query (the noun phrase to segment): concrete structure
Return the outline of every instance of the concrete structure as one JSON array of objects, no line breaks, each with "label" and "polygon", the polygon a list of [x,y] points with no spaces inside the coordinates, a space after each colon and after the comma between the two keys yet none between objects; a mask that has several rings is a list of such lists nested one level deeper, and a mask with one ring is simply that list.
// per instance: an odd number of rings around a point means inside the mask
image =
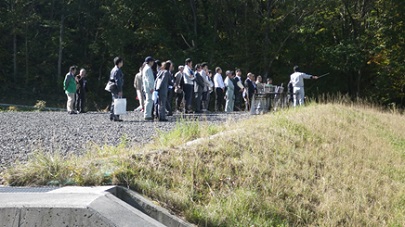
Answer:
[{"label": "concrete structure", "polygon": [[43,226],[92,226],[97,227],[108,226],[131,226],[154,227],[169,226],[173,227],[194,226],[170,214],[167,210],[157,206],[148,200],[138,194],[123,187],[109,186],[103,186],[101,187],[74,187],[52,188],[24,188],[0,187],[0,227],[20,227]]}]

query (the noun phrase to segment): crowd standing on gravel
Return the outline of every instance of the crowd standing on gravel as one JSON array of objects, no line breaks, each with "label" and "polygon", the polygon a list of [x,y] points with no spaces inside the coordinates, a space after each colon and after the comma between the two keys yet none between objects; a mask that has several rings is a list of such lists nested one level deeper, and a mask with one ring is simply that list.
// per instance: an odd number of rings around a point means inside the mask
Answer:
[{"label": "crowd standing on gravel", "polygon": [[[263,93],[266,87],[273,87],[272,78],[267,78],[267,83],[264,85],[262,76],[255,76],[252,72],[247,73],[247,79],[243,82],[241,76],[243,72],[239,69],[226,71],[224,80],[221,67],[216,67],[214,75],[205,61],[194,66],[191,58],[186,59],[184,65],[177,66],[178,71],[174,72],[174,63],[169,60],[162,62],[148,55],[134,78],[134,86],[139,104],[135,111],[143,112],[145,121],[152,121],[156,119],[160,121],[167,121],[169,116],[173,116],[173,112],[181,112],[187,114],[196,114],[207,113],[211,111],[218,112],[249,111],[254,95],[258,93]],[[72,65],[64,81],[64,87],[67,97],[67,110],[69,114],[84,113],[85,94],[86,90],[85,69],[81,69],[79,75],[75,76],[77,67]],[[110,91],[112,96],[112,103],[110,107],[110,121],[122,121],[119,116],[114,114],[114,100],[122,98],[123,92],[124,75],[121,69],[123,62],[123,58],[117,57],[113,60],[115,65],[111,71],[106,90]],[[303,105],[305,96],[303,79],[317,79],[318,77],[300,72],[298,66],[294,66],[294,73],[290,75],[289,92],[294,106]]]}]

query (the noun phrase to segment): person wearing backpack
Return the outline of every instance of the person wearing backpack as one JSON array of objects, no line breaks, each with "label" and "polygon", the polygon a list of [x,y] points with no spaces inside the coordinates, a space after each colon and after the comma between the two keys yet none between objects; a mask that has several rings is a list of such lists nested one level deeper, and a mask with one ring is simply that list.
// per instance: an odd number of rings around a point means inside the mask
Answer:
[{"label": "person wearing backpack", "polygon": [[77,114],[76,110],[75,112],[74,109],[75,98],[76,90],[76,84],[75,75],[77,68],[77,66],[71,66],[69,69],[69,73],[67,73],[64,80],[63,85],[64,90],[67,96],[67,108],[68,114]]}]

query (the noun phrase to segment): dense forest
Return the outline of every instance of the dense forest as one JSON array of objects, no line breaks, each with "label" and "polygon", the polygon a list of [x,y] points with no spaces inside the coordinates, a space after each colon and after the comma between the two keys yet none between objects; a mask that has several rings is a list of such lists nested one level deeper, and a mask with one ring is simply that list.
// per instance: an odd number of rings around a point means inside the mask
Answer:
[{"label": "dense forest", "polygon": [[184,64],[184,58],[191,57],[194,63],[206,61],[212,70],[216,66],[226,69],[241,68],[245,78],[248,71],[264,77],[272,77],[275,84],[287,84],[294,65],[299,65],[303,71],[315,75],[330,72],[329,76],[306,83],[307,94],[313,96],[329,93],[349,94],[352,98],[367,98],[385,105],[394,104],[405,107],[405,1],[400,0],[195,0],[1,0],[0,5],[0,84],[1,101],[8,103],[34,104],[36,100],[44,100],[53,105],[63,107],[66,99],[62,87],[63,78],[71,65],[87,68],[89,88],[88,109],[106,108],[111,97],[103,90],[116,55],[124,58],[125,95],[135,107],[135,92],[132,85],[134,76],[145,57],[149,55],[162,60],[171,59],[176,65]]}]

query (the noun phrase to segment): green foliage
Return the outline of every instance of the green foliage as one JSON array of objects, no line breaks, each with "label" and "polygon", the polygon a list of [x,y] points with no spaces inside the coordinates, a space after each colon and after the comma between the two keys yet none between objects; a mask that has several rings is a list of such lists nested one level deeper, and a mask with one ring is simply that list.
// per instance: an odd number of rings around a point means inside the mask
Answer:
[{"label": "green foliage", "polygon": [[159,2],[138,0],[130,1],[117,0],[109,1],[35,1],[21,2],[14,0],[0,3],[0,31],[4,34],[0,39],[0,60],[6,63],[0,72],[1,92],[5,98],[45,100],[50,104],[61,104],[64,97],[60,84],[70,65],[74,64],[87,69],[90,92],[88,97],[95,97],[89,104],[90,109],[108,105],[110,97],[102,90],[113,65],[111,60],[118,55],[124,57],[125,91],[130,105],[135,105],[134,93],[131,80],[146,56],[151,55],[160,60],[172,59],[176,65],[183,64],[186,57],[191,57],[195,63],[207,61],[212,69],[217,66],[227,69],[242,68],[244,77],[248,71],[266,77],[271,76],[276,84],[287,84],[292,65],[299,64],[307,73],[316,74],[331,72],[333,76],[323,79],[307,89],[307,94],[319,93],[334,92],[348,93],[352,98],[369,96],[386,104],[395,102],[400,107],[405,106],[404,51],[404,1],[395,0],[339,1],[335,0],[265,1],[202,1],[165,1]]}]

